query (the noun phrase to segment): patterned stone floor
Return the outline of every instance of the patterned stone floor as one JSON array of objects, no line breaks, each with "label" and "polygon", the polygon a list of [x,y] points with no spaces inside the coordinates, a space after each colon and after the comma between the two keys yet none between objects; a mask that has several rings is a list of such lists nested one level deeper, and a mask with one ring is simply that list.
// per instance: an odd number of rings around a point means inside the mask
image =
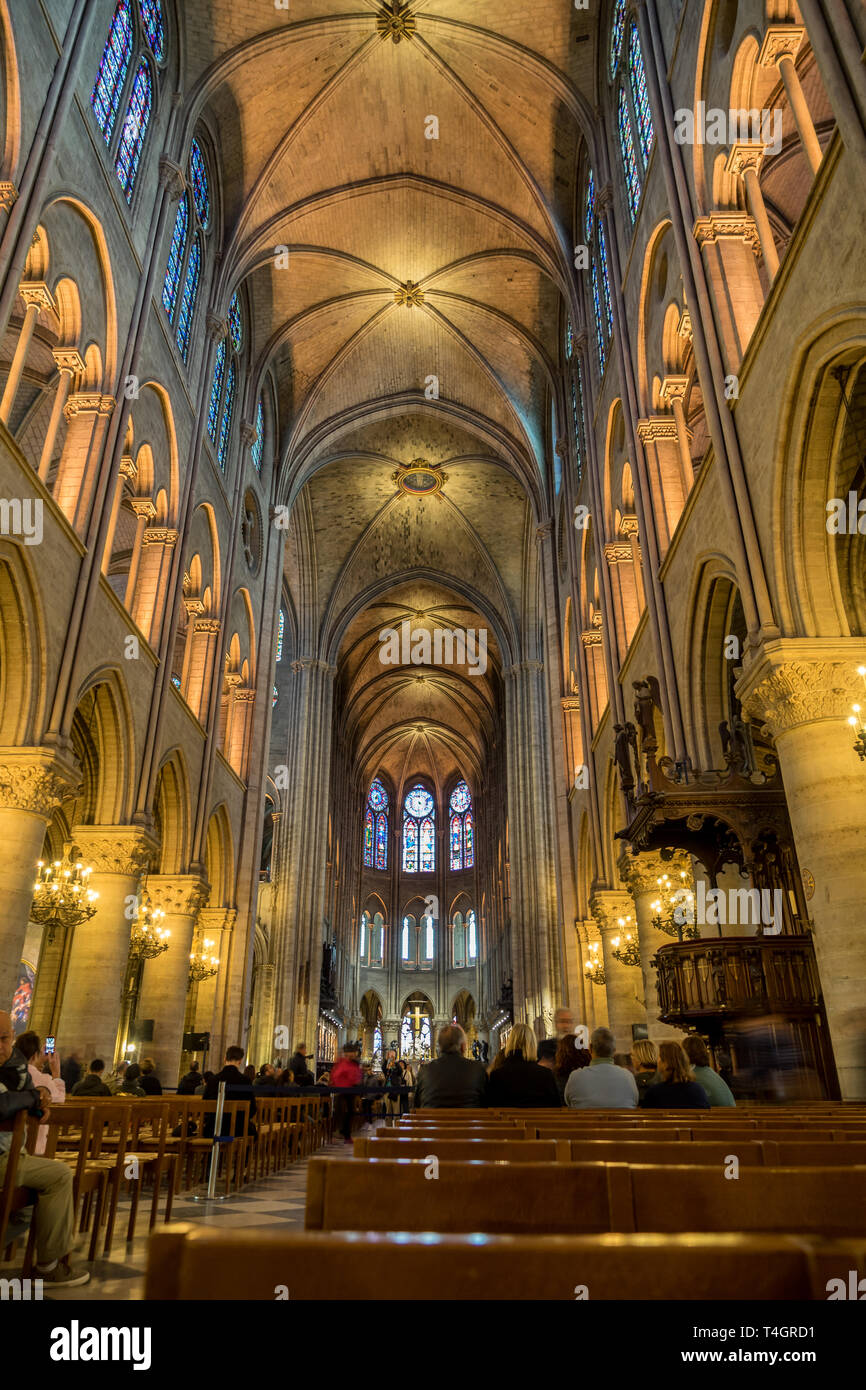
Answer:
[{"label": "patterned stone floor", "polygon": [[[259,1180],[226,1201],[209,1204],[191,1201],[183,1192],[175,1200],[172,1211],[172,1222],[188,1221],[230,1229],[280,1226],[293,1229],[303,1229],[308,1162],[304,1160],[266,1180]],[[136,1238],[128,1245],[124,1240],[127,1209],[122,1199],[119,1207],[112,1256],[107,1259],[99,1258],[88,1264],[85,1259],[89,1235],[76,1237],[77,1250],[73,1262],[91,1270],[89,1285],[63,1290],[51,1290],[51,1302],[90,1300],[136,1300],[142,1298],[147,1254],[147,1219],[142,1206],[138,1213]],[[319,1155],[344,1156],[353,1151],[340,1140],[318,1151]],[[20,1261],[16,1264],[0,1264],[0,1278],[20,1274]],[[365,1134],[373,1132],[363,1128],[359,1133]]]}]

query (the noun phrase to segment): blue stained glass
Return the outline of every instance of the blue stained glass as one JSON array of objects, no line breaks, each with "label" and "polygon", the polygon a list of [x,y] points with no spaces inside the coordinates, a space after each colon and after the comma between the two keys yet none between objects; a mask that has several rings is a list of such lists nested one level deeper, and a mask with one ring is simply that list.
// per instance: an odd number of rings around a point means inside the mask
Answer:
[{"label": "blue stained glass", "polygon": [[377,870],[387,870],[387,815],[381,811],[376,818],[376,842],[375,865]]},{"label": "blue stained glass", "polygon": [[140,0],[141,13],[143,26],[148,43],[155,58],[161,63],[165,55],[165,34],[163,17],[160,0]]},{"label": "blue stained glass", "polygon": [[389,804],[388,793],[379,778],[373,779],[368,797],[368,803],[374,810],[379,811],[387,808]]},{"label": "blue stained glass", "polygon": [[579,460],[581,446],[580,435],[578,425],[578,411],[577,394],[574,379],[570,379],[570,388],[573,428],[576,451]]},{"label": "blue stained glass", "polygon": [[418,821],[408,816],[404,819],[403,838],[403,861],[402,866],[404,872],[418,872]]},{"label": "blue stained glass", "polygon": [[606,337],[609,342],[613,332],[613,320],[609,273],[609,267],[604,226],[600,220],[599,225],[599,249],[601,265],[602,287],[606,326]]},{"label": "blue stained glass", "polygon": [[210,202],[209,183],[206,164],[202,150],[198,140],[193,140],[190,151],[190,170],[193,198],[198,217],[203,227],[207,228],[210,216]]},{"label": "blue stained glass", "polygon": [[588,173],[586,196],[585,219],[585,232],[587,244],[591,240],[594,222],[595,204],[595,195],[594,174],[591,168]]},{"label": "blue stained glass", "polygon": [[610,50],[610,74],[614,75],[618,66],[622,48],[625,20],[626,0],[617,0],[612,24]]},{"label": "blue stained glass", "polygon": [[120,99],[132,56],[132,22],[129,0],[119,0],[105,47],[91,101],[97,122],[104,135],[105,141],[110,144],[115,126]]},{"label": "blue stained glass", "polygon": [[592,285],[593,303],[600,374],[604,376],[605,366],[605,344],[602,331],[601,308],[597,265],[594,259],[592,265]]},{"label": "blue stained glass", "polygon": [[235,392],[236,372],[234,360],[230,365],[227,378],[218,452],[218,458],[221,469],[225,471]]},{"label": "blue stained glass", "polygon": [[124,190],[127,203],[131,202],[142,151],[152,110],[153,88],[152,76],[147,60],[142,59],[135,77],[129,103],[118,146],[115,164],[117,176]]},{"label": "blue stained glass", "polygon": [[181,678],[176,674],[172,674],[171,681],[175,688],[179,690],[181,689]]},{"label": "blue stained glass", "polygon": [[[579,423],[579,429],[576,422],[575,432],[576,446],[577,472],[578,481],[582,478],[583,468],[583,442],[585,435],[585,423],[583,399],[582,368],[579,359],[577,365],[577,388]],[[574,385],[572,381],[572,394],[574,398]]]},{"label": "blue stained glass", "polygon": [[285,627],[285,611],[280,609],[278,616],[276,649],[275,652],[275,659],[278,664],[282,658]]},{"label": "blue stained glass", "polygon": [[574,349],[574,331],[571,319],[567,321],[565,344],[566,360],[571,361]]},{"label": "blue stained glass", "polygon": [[218,436],[220,408],[226,353],[226,340],[222,339],[218,347],[216,355],[211,396],[208,413],[208,431],[211,441],[216,444]]},{"label": "blue stained glass", "polygon": [[654,131],[649,102],[645,72],[637,25],[633,22],[631,26],[629,44],[629,75],[634,107],[637,118],[638,133],[644,168],[648,162],[654,138]]},{"label": "blue stained glass", "polygon": [[368,809],[365,816],[364,827],[364,867],[370,868],[373,864],[373,836],[374,824],[372,811]]},{"label": "blue stained glass", "polygon": [[201,244],[197,237],[190,252],[176,335],[177,344],[184,362],[187,360],[192,324],[199,284],[201,268]]},{"label": "blue stained glass", "polygon": [[421,822],[420,828],[421,872],[432,872],[435,867],[435,830],[432,818],[428,817]]},{"label": "blue stained glass", "polygon": [[176,217],[168,261],[162,299],[164,308],[170,319],[173,315],[177,298],[188,232],[189,218],[189,206],[185,194],[181,199]]},{"label": "blue stained glass", "polygon": [[264,411],[263,404],[260,398],[257,406],[256,415],[256,436],[251,449],[251,455],[256,470],[260,472],[263,458],[264,430]]},{"label": "blue stained glass", "polygon": [[405,807],[410,815],[420,818],[431,813],[433,806],[433,799],[429,792],[422,785],[417,785],[407,795],[405,799]]},{"label": "blue stained glass", "polygon": [[240,351],[243,339],[241,310],[238,297],[236,293],[232,298],[229,309],[229,320],[231,341],[236,352]]},{"label": "blue stained glass", "polygon": [[276,706],[278,699],[278,689],[276,685],[273,686],[272,701],[272,708]]},{"label": "blue stained glass", "polygon": [[462,866],[462,818],[455,813],[451,818],[450,825],[450,866],[452,871],[460,870]]},{"label": "blue stained glass", "polygon": [[464,780],[458,784],[452,793],[450,800],[450,807],[456,812],[461,813],[468,809],[471,803],[471,795],[467,785]]},{"label": "blue stained glass", "polygon": [[630,114],[625,89],[621,86],[619,94],[618,116],[619,136],[631,218],[635,220],[641,196],[641,184],[638,172]]}]

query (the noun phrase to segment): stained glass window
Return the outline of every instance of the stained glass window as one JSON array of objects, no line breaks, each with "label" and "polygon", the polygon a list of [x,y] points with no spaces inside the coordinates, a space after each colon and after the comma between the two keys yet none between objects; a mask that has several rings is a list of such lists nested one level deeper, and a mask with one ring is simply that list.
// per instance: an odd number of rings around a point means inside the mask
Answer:
[{"label": "stained glass window", "polygon": [[218,450],[218,460],[221,469],[225,472],[233,410],[236,380],[236,368],[233,360],[229,367],[227,378]]},{"label": "stained glass window", "polygon": [[424,920],[424,946],[423,959],[427,962],[432,962],[434,955],[434,931],[433,918],[428,915]]},{"label": "stained glass window", "polygon": [[359,954],[363,963],[366,952],[367,942],[367,933],[368,915],[365,911],[361,918],[360,927],[360,949]]},{"label": "stained glass window", "polygon": [[278,699],[278,689],[276,685],[273,686],[272,701],[272,708],[276,706]]},{"label": "stained glass window", "polygon": [[176,674],[172,674],[171,679],[172,683],[176,689],[181,690],[181,678]]},{"label": "stained glass window", "polygon": [[567,322],[565,340],[565,346],[566,360],[571,361],[574,349],[574,329],[570,317]]},{"label": "stained glass window", "polygon": [[277,635],[275,655],[276,662],[280,662],[282,658],[285,629],[285,611],[281,608],[278,615],[277,628]]},{"label": "stained glass window", "polygon": [[634,108],[637,119],[638,134],[644,167],[648,162],[654,138],[654,131],[649,102],[644,65],[637,24],[632,22],[630,32],[628,57],[629,75]]},{"label": "stained glass window", "polygon": [[387,791],[380,779],[376,778],[372,782],[368,793],[364,837],[364,867],[386,870],[388,866],[388,817],[389,799]]},{"label": "stained glass window", "polygon": [[187,269],[186,278],[178,321],[176,335],[177,344],[183,360],[187,361],[193,318],[200,280],[202,252],[200,240],[196,238],[190,253]]},{"label": "stained glass window", "polygon": [[601,268],[602,288],[606,328],[606,337],[609,342],[613,332],[613,324],[612,305],[609,275],[609,265],[604,227],[600,220],[598,229],[599,241],[599,252]]},{"label": "stained glass window", "polygon": [[463,968],[466,964],[466,931],[462,913],[456,912],[454,918],[452,928],[452,950],[453,964],[455,968]]},{"label": "stained glass window", "polygon": [[256,415],[256,437],[251,449],[252,460],[257,471],[261,471],[263,455],[264,435],[264,407],[260,398],[257,406]]},{"label": "stained glass window", "polygon": [[162,297],[164,308],[170,319],[173,315],[178,293],[189,226],[189,205],[185,194],[181,199],[176,217],[170,250]]},{"label": "stained glass window", "polygon": [[618,66],[622,48],[625,20],[626,0],[616,0],[611,32],[610,55],[610,71],[611,77],[615,74]]},{"label": "stained glass window", "polygon": [[633,222],[635,220],[641,196],[641,184],[638,172],[631,120],[625,88],[621,87],[619,92],[618,115],[619,135],[630,213]]},{"label": "stained glass window", "polygon": [[210,196],[206,162],[198,140],[193,140],[190,151],[190,172],[193,198],[197,214],[202,226],[207,229],[210,216]]},{"label": "stained glass window", "polygon": [[582,477],[583,469],[583,449],[584,425],[582,382],[582,372],[580,360],[576,362],[577,386],[575,390],[575,380],[572,376],[571,385],[572,408],[575,440],[575,452],[578,482]]},{"label": "stained glass window", "polygon": [[146,59],[142,59],[135,77],[126,116],[117,150],[115,165],[117,176],[123,188],[127,202],[131,203],[135,182],[152,109],[153,83],[150,67]]},{"label": "stained glass window", "polygon": [[377,912],[374,917],[372,926],[370,930],[370,956],[369,961],[370,965],[382,967],[383,961],[384,924],[382,914]]},{"label": "stained glass window", "polygon": [[450,867],[453,872],[473,867],[474,861],[472,802],[471,793],[465,781],[461,781],[453,790],[449,804],[451,812],[450,825]]},{"label": "stained glass window", "polygon": [[[414,918],[408,917],[404,917],[401,936],[401,960],[406,963],[410,962],[414,957],[410,955],[410,951],[414,952],[415,939],[414,926]],[[410,933],[410,923],[412,929]],[[404,1027],[406,1021],[404,1018]]]},{"label": "stained glass window", "polygon": [[435,814],[433,797],[428,790],[419,784],[410,790],[404,800],[402,868],[404,872],[432,872],[435,868]]},{"label": "stained glass window", "polygon": [[229,309],[229,322],[232,345],[237,353],[241,350],[243,334],[241,309],[238,297],[236,293],[232,298]]},{"label": "stained glass window", "polygon": [[223,378],[225,369],[226,342],[224,338],[219,344],[216,353],[211,395],[208,413],[208,432],[212,442],[216,443],[218,435]]},{"label": "stained glass window", "polygon": [[165,55],[165,37],[164,24],[160,0],[140,0],[141,13],[143,26],[148,43],[155,58],[161,63]]},{"label": "stained glass window", "polygon": [[106,142],[110,144],[115,126],[120,99],[131,60],[133,31],[129,0],[119,0],[105,47],[91,101],[97,122]]},{"label": "stained glass window", "polygon": [[591,168],[588,173],[587,182],[586,202],[585,213],[585,231],[587,243],[591,240],[593,231],[595,210],[595,197],[594,174]]},{"label": "stained glass window", "polygon": [[467,917],[468,937],[468,957],[470,961],[474,961],[477,957],[477,935],[476,916],[474,910],[470,910]]},{"label": "stained glass window", "polygon": [[598,268],[595,260],[593,259],[591,270],[593,302],[600,375],[604,375],[606,359],[605,343],[602,331],[602,319],[599,286]]}]

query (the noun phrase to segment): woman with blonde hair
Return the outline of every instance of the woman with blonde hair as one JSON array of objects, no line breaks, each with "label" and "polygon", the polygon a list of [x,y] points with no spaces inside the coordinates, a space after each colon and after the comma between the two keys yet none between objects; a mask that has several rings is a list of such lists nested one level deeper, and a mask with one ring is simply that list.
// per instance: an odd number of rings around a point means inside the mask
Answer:
[{"label": "woman with blonde hair", "polygon": [[661,1079],[658,1073],[658,1050],[655,1043],[648,1039],[642,1039],[633,1043],[632,1054],[637,1067],[635,1079],[641,1097],[649,1087],[657,1084]]},{"label": "woman with blonde hair", "polygon": [[650,1086],[642,1095],[639,1104],[641,1108],[676,1108],[705,1109],[710,1108],[708,1097],[702,1086],[696,1081],[687,1057],[681,1045],[674,1041],[663,1041],[659,1047],[658,1073],[660,1077],[658,1084]]},{"label": "woman with blonde hair", "polygon": [[558,1107],[562,1104],[552,1071],[538,1064],[536,1035],[528,1024],[515,1024],[510,1031],[505,1047],[502,1062],[491,1071],[488,1084],[487,1105],[491,1107]]}]

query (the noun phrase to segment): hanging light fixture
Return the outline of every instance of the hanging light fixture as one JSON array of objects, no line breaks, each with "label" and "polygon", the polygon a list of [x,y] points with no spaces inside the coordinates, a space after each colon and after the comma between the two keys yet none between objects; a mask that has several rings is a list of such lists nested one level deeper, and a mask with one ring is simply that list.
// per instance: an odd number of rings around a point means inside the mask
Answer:
[{"label": "hanging light fixture", "polygon": [[593,985],[602,986],[607,982],[603,962],[599,953],[599,942],[589,944],[589,958],[584,965],[584,969],[587,980]]},{"label": "hanging light fixture", "polygon": [[39,872],[30,912],[31,919],[48,929],[48,942],[53,942],[58,927],[69,929],[80,925],[94,917],[99,894],[87,886],[92,868],[73,858],[71,850],[66,859],[51,862],[38,861],[37,866]]},{"label": "hanging light fixture", "polygon": [[611,939],[612,955],[622,964],[633,967],[640,965],[640,956],[637,943],[627,929],[632,920],[629,914],[626,918],[619,917],[618,922],[621,929],[625,934],[625,945],[621,946],[621,935]]},{"label": "hanging light fixture", "polygon": [[[860,703],[853,703],[852,708],[853,713],[849,717],[848,722],[856,731],[854,747],[861,761],[866,761],[866,724],[864,722]],[[864,682],[864,688],[866,688],[866,666],[861,666],[856,669]]]},{"label": "hanging light fixture", "polygon": [[190,954],[189,983],[198,983],[215,975],[219,966],[219,959],[210,953],[214,945],[214,941],[206,937],[198,950],[194,949]]},{"label": "hanging light fixture", "polygon": [[138,914],[133,924],[130,942],[129,955],[132,960],[140,960],[156,958],[169,948],[170,930],[162,926],[165,915],[162,909],[154,908],[146,893],[142,892]]},{"label": "hanging light fixture", "polygon": [[686,871],[681,871],[680,876],[681,882],[680,887],[675,890],[667,872],[656,880],[660,890],[660,897],[650,905],[653,912],[652,925],[659,931],[672,937],[677,937],[679,941],[699,939],[701,935],[700,928],[694,924],[695,912],[695,902],[694,893],[686,887]]}]

